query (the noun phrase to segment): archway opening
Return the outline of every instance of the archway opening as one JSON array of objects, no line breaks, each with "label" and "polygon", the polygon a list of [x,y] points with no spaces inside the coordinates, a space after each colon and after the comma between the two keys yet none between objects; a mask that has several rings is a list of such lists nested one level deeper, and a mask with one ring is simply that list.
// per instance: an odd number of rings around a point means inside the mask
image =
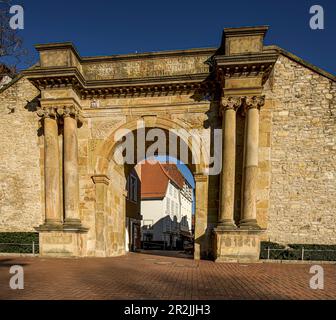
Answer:
[{"label": "archway opening", "polygon": [[[208,179],[203,171],[206,166],[203,157],[200,140],[201,136],[199,133],[182,129],[174,122],[159,118],[155,121],[150,121],[148,126],[144,127],[138,126],[138,122],[130,122],[114,131],[100,148],[95,170],[100,184],[96,186],[96,207],[98,208],[96,220],[95,237],[96,254],[106,256],[122,255],[134,247],[126,237],[127,233],[136,233],[139,239],[139,228],[136,226],[126,230],[126,219],[128,215],[127,200],[129,196],[127,188],[128,182],[128,177],[137,164],[154,157],[172,157],[180,161],[187,167],[194,178],[195,188],[195,194],[193,198],[194,208],[194,215],[191,223],[195,236],[193,258],[198,259],[207,256],[210,246],[209,220],[206,214],[208,207]],[[138,209],[137,220],[142,221],[141,213]],[[135,182],[132,178],[130,184]],[[139,199],[142,196],[138,194]],[[141,221],[139,225],[141,230]],[[190,221],[187,226],[190,227]],[[102,176],[107,178],[101,179]]]},{"label": "archway opening", "polygon": [[185,258],[193,258],[194,248],[195,213],[195,183],[193,175],[189,168],[181,161],[173,157],[160,155],[142,161],[132,168],[126,179],[126,189],[127,193],[126,200],[125,239],[125,245],[126,251]]}]

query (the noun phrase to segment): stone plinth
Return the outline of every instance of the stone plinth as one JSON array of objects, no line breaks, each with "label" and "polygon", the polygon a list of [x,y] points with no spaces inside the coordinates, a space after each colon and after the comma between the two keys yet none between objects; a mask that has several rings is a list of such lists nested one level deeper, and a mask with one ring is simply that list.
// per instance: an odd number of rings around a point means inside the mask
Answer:
[{"label": "stone plinth", "polygon": [[226,230],[222,228],[216,228],[214,231],[215,240],[214,242],[215,246],[214,250],[216,262],[256,262],[259,260],[260,250],[260,234],[263,232],[260,230]]},{"label": "stone plinth", "polygon": [[41,226],[39,229],[40,256],[47,257],[81,257],[86,256],[87,229],[83,228],[78,228],[74,229],[62,227],[62,228],[52,230]]}]

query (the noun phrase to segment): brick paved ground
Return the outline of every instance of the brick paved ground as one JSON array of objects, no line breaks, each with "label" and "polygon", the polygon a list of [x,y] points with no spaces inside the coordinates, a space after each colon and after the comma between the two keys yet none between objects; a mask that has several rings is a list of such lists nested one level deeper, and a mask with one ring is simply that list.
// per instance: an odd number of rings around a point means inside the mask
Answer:
[{"label": "brick paved ground", "polygon": [[[131,253],[126,256],[114,258],[56,259],[0,257],[0,299],[336,299],[336,265],[324,265],[325,279],[325,290],[313,290],[309,288],[309,279],[313,275],[309,274],[310,265],[293,264],[220,264],[208,261],[196,261],[185,259],[152,255]],[[10,290],[8,286],[10,276],[9,269],[14,264],[23,265],[25,272],[25,289],[20,291]]]}]

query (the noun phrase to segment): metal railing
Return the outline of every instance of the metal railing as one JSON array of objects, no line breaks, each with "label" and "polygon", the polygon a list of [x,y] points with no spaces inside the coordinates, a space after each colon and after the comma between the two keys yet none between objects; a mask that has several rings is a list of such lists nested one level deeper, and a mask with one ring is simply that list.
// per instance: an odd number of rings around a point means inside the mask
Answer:
[{"label": "metal railing", "polygon": [[0,253],[29,253],[27,252],[17,252],[13,251],[7,252],[6,250],[4,251],[1,250],[3,246],[12,246],[27,247],[31,247],[31,255],[32,253],[34,257],[38,252],[39,244],[34,241],[31,242],[33,243],[0,243]]},{"label": "metal railing", "polygon": [[[277,249],[268,247],[260,250],[263,251],[267,251],[267,260],[270,260],[271,252],[274,251],[283,252],[288,254],[297,252],[301,259],[298,260],[304,261],[305,259],[305,253],[312,252],[325,252],[323,253],[330,252],[336,252],[336,250],[328,249],[306,249],[303,247],[300,249],[289,248]],[[296,260],[294,259],[285,259],[288,260]],[[281,260],[286,260],[284,259],[278,259]],[[335,261],[336,259],[336,254],[335,256]]]}]

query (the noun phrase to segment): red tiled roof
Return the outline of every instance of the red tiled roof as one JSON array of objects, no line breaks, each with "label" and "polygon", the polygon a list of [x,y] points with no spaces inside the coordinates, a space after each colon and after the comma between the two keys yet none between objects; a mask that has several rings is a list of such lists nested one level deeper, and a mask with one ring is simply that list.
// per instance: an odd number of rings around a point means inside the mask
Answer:
[{"label": "red tiled roof", "polygon": [[181,189],[182,189],[185,181],[185,179],[175,164],[161,164],[161,165],[165,172],[168,176],[170,180],[171,180]]},{"label": "red tiled roof", "polygon": [[183,176],[175,164],[162,164],[158,162],[152,164],[147,161],[141,164],[141,199],[159,199],[164,198],[167,188],[169,180],[173,181],[179,188],[183,188],[183,185],[185,180]]}]

